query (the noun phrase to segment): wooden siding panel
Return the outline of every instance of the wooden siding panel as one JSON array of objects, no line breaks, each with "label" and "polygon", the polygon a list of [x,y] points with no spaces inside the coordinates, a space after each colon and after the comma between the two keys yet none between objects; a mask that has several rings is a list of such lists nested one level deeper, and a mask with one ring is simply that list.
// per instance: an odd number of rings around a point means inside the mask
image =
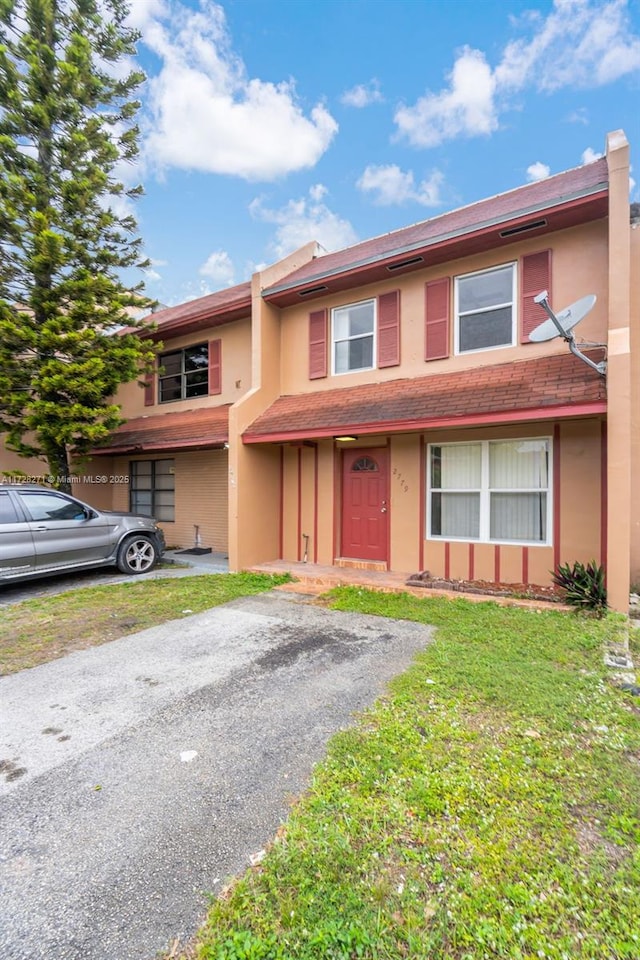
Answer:
[{"label": "wooden siding panel", "polygon": [[208,360],[209,366],[209,395],[216,395],[222,392],[222,339],[216,339],[209,342]]},{"label": "wooden siding panel", "polygon": [[451,281],[449,276],[441,279],[427,283],[425,287],[425,361],[448,358],[449,354],[450,326],[450,293]]},{"label": "wooden siding panel", "polygon": [[400,291],[396,290],[378,296],[378,367],[382,368],[400,365]]},{"label": "wooden siding panel", "polygon": [[146,372],[144,379],[144,406],[147,407],[155,404],[156,380],[155,374],[152,372]]},{"label": "wooden siding panel", "polygon": [[328,367],[327,359],[328,321],[328,314],[326,308],[316,311],[312,311],[309,315],[309,379],[326,378]]},{"label": "wooden siding panel", "polygon": [[552,303],[551,278],[551,249],[534,253],[521,257],[520,282],[521,286],[520,307],[521,316],[520,327],[520,338],[522,343],[530,343],[529,336],[533,329],[548,317],[541,305],[535,303],[534,298],[545,289],[549,292],[549,301]]}]

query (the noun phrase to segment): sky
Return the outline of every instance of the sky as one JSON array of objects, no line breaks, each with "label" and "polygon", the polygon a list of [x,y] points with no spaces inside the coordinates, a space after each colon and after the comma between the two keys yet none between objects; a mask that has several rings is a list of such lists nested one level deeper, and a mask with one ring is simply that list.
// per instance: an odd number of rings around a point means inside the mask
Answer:
[{"label": "sky", "polygon": [[148,77],[140,92],[141,155],[138,164],[119,170],[126,184],[143,183],[146,194],[135,203],[135,213],[151,265],[144,276],[147,295],[170,306],[249,280],[254,271],[314,239],[330,252],[596,159],[603,154],[607,132],[623,128],[631,144],[630,200],[640,200],[640,0],[278,0],[131,0],[130,22],[139,30],[138,61]]}]

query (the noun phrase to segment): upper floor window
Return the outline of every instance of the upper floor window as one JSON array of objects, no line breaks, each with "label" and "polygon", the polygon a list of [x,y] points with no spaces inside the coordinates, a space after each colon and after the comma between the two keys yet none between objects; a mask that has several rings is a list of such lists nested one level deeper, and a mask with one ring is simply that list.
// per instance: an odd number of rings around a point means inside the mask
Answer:
[{"label": "upper floor window", "polygon": [[375,299],[333,309],[332,314],[332,339],[333,373],[337,374],[355,371],[372,369],[374,365],[375,313]]},{"label": "upper floor window", "polygon": [[209,352],[207,342],[177,350],[160,354],[159,359],[159,403],[205,396],[209,393]]},{"label": "upper floor window", "polygon": [[516,344],[516,265],[512,263],[497,268],[455,277],[455,341],[457,354],[505,346]]}]

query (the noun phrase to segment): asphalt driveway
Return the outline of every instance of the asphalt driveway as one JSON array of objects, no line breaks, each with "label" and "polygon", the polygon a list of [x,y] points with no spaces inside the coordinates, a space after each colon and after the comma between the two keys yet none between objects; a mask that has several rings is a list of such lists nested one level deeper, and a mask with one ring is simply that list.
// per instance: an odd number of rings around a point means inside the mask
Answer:
[{"label": "asphalt driveway", "polygon": [[291,798],[302,791],[332,732],[351,724],[353,713],[367,706],[431,639],[429,629],[421,625],[326,610],[293,596],[276,592],[242,600],[0,679],[0,957],[7,960],[150,960],[174,938],[190,938],[204,915],[208,898],[267,844],[287,814]]}]

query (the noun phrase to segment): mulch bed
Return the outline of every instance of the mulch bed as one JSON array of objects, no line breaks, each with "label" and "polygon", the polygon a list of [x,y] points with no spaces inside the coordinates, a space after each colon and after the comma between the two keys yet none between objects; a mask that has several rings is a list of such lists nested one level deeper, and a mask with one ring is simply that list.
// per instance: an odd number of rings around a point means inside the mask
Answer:
[{"label": "mulch bed", "polygon": [[446,579],[432,576],[427,570],[411,575],[406,582],[407,586],[431,589],[441,589],[464,593],[501,597],[511,597],[519,599],[528,599],[562,603],[564,599],[563,591],[553,585],[543,586],[535,584],[513,583],[505,583],[476,580],[470,581],[464,580]]}]

